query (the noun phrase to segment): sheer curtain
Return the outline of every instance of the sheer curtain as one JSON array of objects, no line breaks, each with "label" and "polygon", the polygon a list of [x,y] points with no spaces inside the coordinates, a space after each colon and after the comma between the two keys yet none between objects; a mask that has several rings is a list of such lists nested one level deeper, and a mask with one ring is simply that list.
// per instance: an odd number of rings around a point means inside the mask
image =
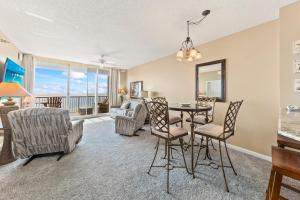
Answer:
[{"label": "sheer curtain", "polygon": [[[29,54],[23,54],[21,65],[22,66],[25,68],[24,84],[24,88],[30,93],[33,94],[34,86],[34,71],[35,73],[34,66],[34,59],[33,55]],[[32,107],[34,103],[34,97],[26,97],[21,100],[21,107],[23,108]]]},{"label": "sheer curtain", "polygon": [[117,105],[119,102],[118,92],[119,82],[120,70],[115,68],[111,68],[110,70],[110,74],[109,89],[109,99],[110,105]]},{"label": "sheer curtain", "polygon": [[34,75],[34,59],[33,55],[27,54],[23,54],[22,62],[21,64],[25,69],[24,86],[25,89],[31,93],[33,93]]}]

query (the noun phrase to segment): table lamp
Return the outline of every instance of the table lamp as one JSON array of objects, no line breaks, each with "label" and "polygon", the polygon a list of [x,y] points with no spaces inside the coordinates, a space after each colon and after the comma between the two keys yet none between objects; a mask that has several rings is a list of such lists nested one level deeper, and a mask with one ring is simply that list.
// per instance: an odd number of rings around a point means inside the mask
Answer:
[{"label": "table lamp", "polygon": [[9,82],[4,82],[0,83],[0,97],[8,97],[7,101],[2,103],[4,104],[2,105],[6,106],[11,106],[15,105],[16,102],[14,102],[12,97],[20,97],[31,96],[31,94],[25,89],[17,83]]},{"label": "table lamp", "polygon": [[140,97],[144,99],[148,98],[148,91],[141,91],[141,93]]}]

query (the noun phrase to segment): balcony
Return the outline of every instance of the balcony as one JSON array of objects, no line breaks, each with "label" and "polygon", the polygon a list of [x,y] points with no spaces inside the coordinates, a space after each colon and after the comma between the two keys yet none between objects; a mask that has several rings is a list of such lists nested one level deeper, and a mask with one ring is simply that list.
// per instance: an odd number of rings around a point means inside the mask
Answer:
[{"label": "balcony", "polygon": [[[97,106],[95,111],[95,96],[70,96],[69,99],[69,105],[67,102],[67,97],[65,96],[54,96],[57,97],[61,97],[62,99],[61,104],[61,108],[66,109],[68,109],[70,113],[72,116],[83,115],[87,115],[98,114],[98,105]],[[44,107],[44,103],[46,103],[50,97],[55,97],[53,96],[36,96],[35,99],[35,107],[39,108]],[[103,101],[108,96],[98,96],[96,102],[98,103]]]}]

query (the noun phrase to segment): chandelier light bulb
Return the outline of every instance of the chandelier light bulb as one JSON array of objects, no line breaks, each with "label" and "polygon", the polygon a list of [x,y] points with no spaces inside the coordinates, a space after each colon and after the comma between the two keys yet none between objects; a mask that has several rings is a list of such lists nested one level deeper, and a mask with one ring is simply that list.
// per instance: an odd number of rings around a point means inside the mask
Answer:
[{"label": "chandelier light bulb", "polygon": [[190,51],[190,56],[192,57],[196,57],[196,56],[198,52],[195,48],[192,48]]},{"label": "chandelier light bulb", "polygon": [[193,60],[193,59],[190,55],[187,59],[187,61],[192,62]]},{"label": "chandelier light bulb", "polygon": [[181,49],[177,52],[176,57],[182,59],[184,56],[184,51],[183,53],[182,49]]},{"label": "chandelier light bulb", "polygon": [[199,52],[198,51],[195,57],[195,59],[201,59],[202,57],[201,53]]}]

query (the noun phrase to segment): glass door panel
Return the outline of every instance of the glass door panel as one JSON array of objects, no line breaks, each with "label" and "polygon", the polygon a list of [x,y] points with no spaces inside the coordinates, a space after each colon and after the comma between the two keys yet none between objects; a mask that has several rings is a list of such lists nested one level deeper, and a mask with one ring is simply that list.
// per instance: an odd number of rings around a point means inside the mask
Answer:
[{"label": "glass door panel", "polygon": [[67,94],[68,72],[68,68],[67,66],[44,64],[37,64],[35,68],[35,79],[34,90],[33,92],[35,96],[35,107],[59,107],[67,109]]},{"label": "glass door panel", "polygon": [[70,87],[69,92],[69,109],[71,114],[74,115],[87,115],[88,113],[87,93],[88,83],[87,73],[87,69],[84,67],[71,66],[70,68],[69,77],[69,83]]},{"label": "glass door panel", "polygon": [[97,78],[97,69],[95,68],[88,68],[87,70],[88,84],[88,88],[87,86],[88,91],[87,98],[87,103],[89,108],[93,108],[93,114],[96,114],[97,112],[97,103],[95,99],[96,97],[96,88],[97,82],[96,84]]}]

